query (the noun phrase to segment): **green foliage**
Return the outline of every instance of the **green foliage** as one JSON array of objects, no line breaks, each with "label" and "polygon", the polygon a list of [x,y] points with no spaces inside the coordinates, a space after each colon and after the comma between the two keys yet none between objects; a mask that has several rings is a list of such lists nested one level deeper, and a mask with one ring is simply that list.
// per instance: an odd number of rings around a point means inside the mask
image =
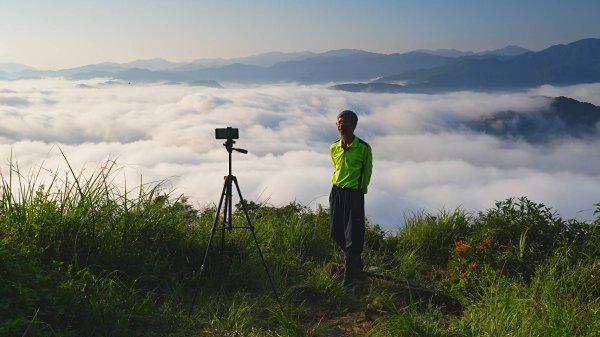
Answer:
[{"label": "green foliage", "polygon": [[[8,174],[0,177],[0,336],[326,336],[350,334],[377,336],[497,336],[594,336],[600,329],[600,274],[600,204],[595,204],[597,219],[589,223],[572,220],[564,221],[546,207],[523,198],[498,202],[495,208],[473,215],[460,209],[437,214],[417,213],[405,218],[405,226],[396,233],[387,233],[377,224],[366,223],[364,264],[392,280],[367,279],[352,289],[341,287],[343,256],[329,236],[328,210],[320,207],[315,210],[295,202],[279,207],[245,201],[261,249],[283,303],[276,303],[250,230],[217,230],[210,249],[206,248],[215,217],[215,206],[195,210],[184,196],[174,197],[163,192],[160,184],[142,184],[131,190],[113,184],[116,167],[109,161],[90,174],[57,175],[41,183],[39,170],[25,178],[13,164]],[[444,291],[462,300],[465,311],[453,317],[423,298],[407,296],[404,279],[426,285],[442,295]],[[233,213],[233,224],[244,226],[248,220],[239,203]],[[191,299],[197,291],[198,303],[188,318]],[[207,264],[200,278],[200,266],[207,251]]]},{"label": "green foliage", "polygon": [[[173,267],[187,264],[179,253],[194,254],[194,250],[200,248],[191,241],[190,237],[201,234],[191,222],[196,214],[187,207],[185,198],[179,198],[173,202],[159,192],[159,186],[148,187],[141,184],[133,200],[127,191],[121,194],[111,183],[114,164],[103,166],[88,179],[78,175],[58,188],[56,175],[53,183],[49,186],[29,187],[20,194],[20,200],[8,192],[13,189],[9,182],[3,180],[4,197],[0,206],[0,229],[6,242],[23,251],[36,252],[45,263],[55,260],[73,265],[77,268],[99,265],[109,270],[127,271],[134,278],[150,269],[154,270],[158,265],[165,272],[178,272]],[[33,180],[27,184],[35,185],[37,181]]]},{"label": "green foliage", "polygon": [[288,205],[280,208],[264,206],[255,211],[254,216],[254,222],[260,231],[261,244],[273,251],[287,251],[288,255],[286,259],[292,258],[301,261],[317,261],[322,262],[330,258],[333,244],[329,237],[328,212],[322,208],[314,212],[306,207],[296,203],[292,203]]},{"label": "green foliage", "polygon": [[449,258],[451,245],[459,238],[464,238],[468,236],[471,231],[470,225],[471,215],[462,210],[458,209],[453,212],[442,211],[436,216],[425,214],[415,214],[405,218],[404,226],[400,231],[398,235],[398,251],[403,252],[413,252],[423,259],[425,263],[437,267],[441,267],[445,266]]},{"label": "green foliage", "polygon": [[383,320],[377,323],[367,336],[387,337],[402,336],[429,336],[433,337],[440,336],[455,336],[448,329],[448,318],[442,313],[437,310],[427,310],[424,313],[414,309],[409,309],[400,312],[396,312],[387,317]]},{"label": "green foliage", "polygon": [[466,335],[485,336],[596,336],[600,327],[600,320],[598,306],[600,302],[598,291],[600,285],[597,281],[600,276],[598,272],[599,260],[589,259],[572,266],[565,254],[555,257],[542,264],[529,284],[497,274],[489,277],[487,286],[480,300],[469,307],[463,319],[456,324]]},{"label": "green foliage", "polygon": [[15,336],[20,335],[26,330],[33,334],[50,334],[50,325],[43,320],[54,321],[64,314],[65,307],[69,304],[66,299],[68,294],[53,291],[60,281],[56,279],[57,274],[48,274],[39,262],[7,245],[3,244],[0,247],[0,304],[0,316],[4,320],[0,326],[0,336]]},{"label": "green foliage", "polygon": [[565,222],[560,218],[548,207],[543,204],[535,203],[524,197],[517,199],[512,198],[496,203],[496,208],[479,213],[474,225],[476,233],[474,237],[480,240],[488,237],[494,244],[495,254],[491,256],[489,262],[494,269],[503,271],[508,276],[521,276],[527,280],[533,277],[535,269],[538,265],[551,255],[555,248],[565,244],[559,240],[564,240],[564,236],[560,236],[566,229]]},{"label": "green foliage", "polygon": [[494,256],[498,254],[496,246],[488,236],[480,241],[456,241],[452,250],[452,255],[447,267],[447,274],[440,284],[450,293],[465,301],[469,301],[473,296],[477,296],[481,290],[481,283],[487,275],[496,273],[490,266],[490,261],[494,261]]},{"label": "green foliage", "polygon": [[259,323],[255,314],[257,307],[253,300],[248,298],[244,295],[236,294],[231,301],[231,303],[227,308],[223,308],[217,303],[212,303],[218,311],[215,311],[214,308],[209,308],[209,318],[202,329],[202,333],[207,336],[245,337],[246,336],[259,336],[258,331],[256,328]]}]

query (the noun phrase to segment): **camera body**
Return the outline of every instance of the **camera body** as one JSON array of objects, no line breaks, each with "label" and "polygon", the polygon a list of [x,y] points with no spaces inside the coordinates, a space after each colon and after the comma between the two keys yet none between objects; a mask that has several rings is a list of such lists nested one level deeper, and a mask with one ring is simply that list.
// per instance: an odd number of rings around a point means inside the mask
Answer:
[{"label": "camera body", "polygon": [[226,128],[216,128],[215,131],[215,138],[218,139],[238,139],[239,137],[239,129],[237,128],[228,127]]}]

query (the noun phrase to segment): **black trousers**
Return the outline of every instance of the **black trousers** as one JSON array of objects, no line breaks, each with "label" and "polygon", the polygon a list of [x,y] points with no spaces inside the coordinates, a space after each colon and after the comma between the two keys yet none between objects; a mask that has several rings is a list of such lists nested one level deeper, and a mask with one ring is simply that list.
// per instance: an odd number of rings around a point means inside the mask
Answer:
[{"label": "black trousers", "polygon": [[357,276],[362,269],[362,260],[361,255],[364,245],[365,225],[364,194],[362,190],[338,187],[333,185],[329,198],[330,225],[331,237],[346,254],[346,269],[345,282],[350,281]]}]

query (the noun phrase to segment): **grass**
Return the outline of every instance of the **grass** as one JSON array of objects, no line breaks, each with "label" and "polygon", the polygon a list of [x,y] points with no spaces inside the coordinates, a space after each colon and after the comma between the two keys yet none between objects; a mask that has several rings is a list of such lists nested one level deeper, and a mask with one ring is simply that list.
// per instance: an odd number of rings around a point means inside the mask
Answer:
[{"label": "grass", "polygon": [[557,256],[542,264],[530,284],[526,284],[500,276],[494,277],[486,288],[481,299],[470,306],[461,322],[461,327],[467,335],[489,336],[596,336],[600,330],[600,305],[598,277],[598,260],[583,260],[570,267],[565,256]]},{"label": "grass", "polygon": [[[216,235],[202,276],[199,271],[215,216],[215,208],[193,209],[184,196],[174,197],[164,192],[160,184],[140,184],[131,191],[114,183],[118,170],[114,162],[107,162],[89,174],[77,173],[70,167],[66,175],[55,173],[48,180],[41,168],[25,176],[14,162],[0,180],[0,336],[595,336],[600,330],[600,267],[600,218],[591,224],[561,219],[547,207],[522,198],[499,201],[493,209],[472,213],[460,209],[432,214],[421,212],[407,215],[403,229],[389,234],[373,223],[367,226],[364,258],[366,267],[375,267],[388,280],[368,279],[351,289],[341,287],[343,257],[328,235],[328,210],[319,206],[315,211],[295,202],[281,207],[248,203],[256,234],[282,304],[276,302],[249,230],[226,231],[222,256],[219,252],[220,235]],[[433,289],[442,299],[451,296],[462,301],[463,312],[451,311],[441,303],[405,290],[406,280]],[[234,223],[245,223],[242,213],[236,208]],[[197,291],[197,302],[190,314],[191,300]]]}]

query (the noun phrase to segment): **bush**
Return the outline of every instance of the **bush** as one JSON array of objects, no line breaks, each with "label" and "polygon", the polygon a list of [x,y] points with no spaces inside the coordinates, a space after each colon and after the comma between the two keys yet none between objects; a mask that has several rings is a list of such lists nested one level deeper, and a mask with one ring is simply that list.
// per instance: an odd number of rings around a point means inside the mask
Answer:
[{"label": "bush", "polygon": [[565,230],[567,224],[550,209],[543,204],[535,203],[523,197],[517,199],[511,198],[496,203],[496,207],[484,212],[480,212],[475,220],[473,240],[479,242],[485,238],[489,238],[494,244],[494,254],[489,257],[489,262],[493,268],[510,276],[519,276],[527,279],[531,279],[537,266],[552,254],[555,248],[562,244],[563,237],[561,235]]}]

